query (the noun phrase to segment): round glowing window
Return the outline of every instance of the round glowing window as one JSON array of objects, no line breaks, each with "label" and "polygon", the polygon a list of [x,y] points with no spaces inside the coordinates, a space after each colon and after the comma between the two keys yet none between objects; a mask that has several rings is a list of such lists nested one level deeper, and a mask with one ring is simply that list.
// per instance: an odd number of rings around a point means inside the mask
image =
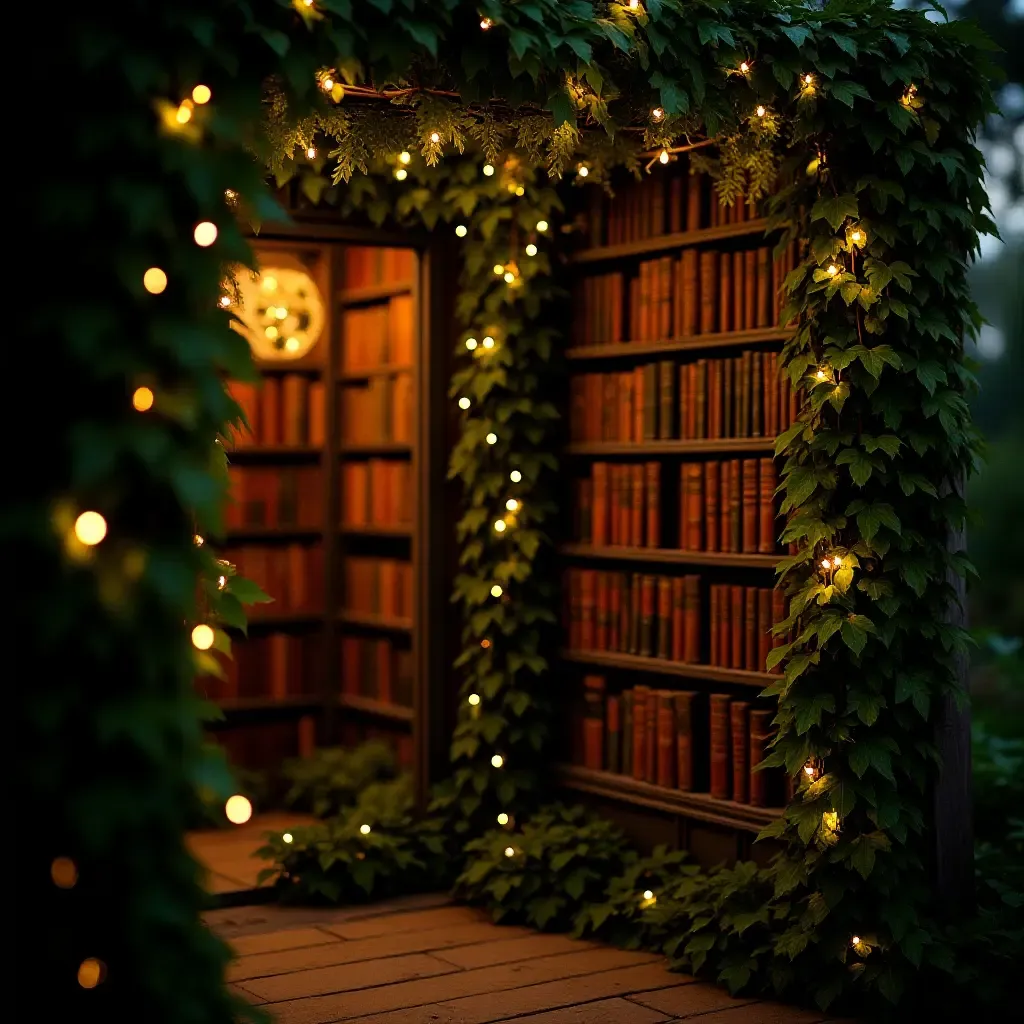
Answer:
[{"label": "round glowing window", "polygon": [[317,344],[325,324],[324,303],[316,283],[307,271],[293,266],[273,265],[268,262],[258,276],[240,275],[238,298],[237,320],[233,324],[248,340],[256,358],[263,360],[290,360],[302,358]]}]

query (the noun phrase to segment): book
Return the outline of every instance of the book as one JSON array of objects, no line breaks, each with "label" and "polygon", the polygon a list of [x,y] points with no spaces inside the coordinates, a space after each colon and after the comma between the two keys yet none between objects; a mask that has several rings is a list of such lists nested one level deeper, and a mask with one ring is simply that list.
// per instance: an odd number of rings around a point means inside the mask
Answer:
[{"label": "book", "polygon": [[710,794],[717,799],[729,800],[731,794],[730,775],[731,757],[729,697],[719,694],[711,694],[709,698],[710,775]]}]

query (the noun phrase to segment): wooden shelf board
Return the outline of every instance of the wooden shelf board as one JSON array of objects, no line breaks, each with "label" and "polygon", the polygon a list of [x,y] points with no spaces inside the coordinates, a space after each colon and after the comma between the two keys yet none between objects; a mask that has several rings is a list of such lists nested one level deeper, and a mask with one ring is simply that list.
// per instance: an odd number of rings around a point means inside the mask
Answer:
[{"label": "wooden shelf board", "polygon": [[403,455],[411,455],[413,448],[411,444],[399,442],[380,442],[358,443],[354,442],[348,443],[342,442],[339,447],[339,454],[343,456]]},{"label": "wooden shelf board", "polygon": [[597,456],[634,455],[640,457],[656,455],[734,453],[774,452],[775,438],[753,437],[749,438],[725,438],[686,440],[649,440],[633,442],[581,442],[569,444],[565,449],[566,454],[573,456]]},{"label": "wooden shelf board", "polygon": [[686,336],[653,342],[628,341],[570,348],[565,351],[566,358],[571,361],[606,359],[625,359],[682,352],[732,347],[740,347],[763,343],[783,343],[793,335],[791,330],[774,327],[740,331],[707,333],[700,335]]},{"label": "wooden shelf board", "polygon": [[412,538],[412,525],[383,525],[343,524],[338,528],[340,533],[348,535],[356,535],[376,537],[387,537]]},{"label": "wooden shelf board", "polygon": [[322,449],[318,447],[308,446],[253,446],[230,449],[227,452],[229,462],[262,461],[316,461],[321,457]]},{"label": "wooden shelf board", "polygon": [[410,280],[401,282],[393,282],[357,288],[343,290],[338,294],[339,302],[344,306],[373,302],[412,292],[413,284]]},{"label": "wooden shelf board", "polygon": [[632,242],[583,249],[570,256],[570,263],[583,264],[615,259],[628,256],[648,254],[697,245],[717,240],[755,235],[764,235],[768,224],[768,218],[758,218],[752,220],[692,231],[660,235]]},{"label": "wooden shelf board", "polygon": [[255,367],[260,373],[269,374],[298,374],[306,376],[320,376],[323,371],[323,364],[319,361],[313,362],[303,359],[292,361],[287,360],[275,361],[261,360],[255,359],[254,363]]},{"label": "wooden shelf board", "polygon": [[285,541],[321,538],[324,532],[318,527],[292,526],[243,526],[229,529],[226,534],[226,543],[234,543],[254,541]]},{"label": "wooden shelf board", "polygon": [[408,364],[384,364],[377,366],[355,370],[343,371],[339,376],[339,380],[343,382],[358,382],[367,380],[374,377],[389,376],[413,371],[413,367]]},{"label": "wooden shelf board", "polygon": [[342,708],[396,721],[408,723],[413,722],[414,712],[412,708],[371,698],[355,695],[342,694],[338,698],[338,704]]},{"label": "wooden shelf board", "polygon": [[701,664],[685,663],[663,659],[603,651],[584,651],[562,650],[562,660],[614,669],[673,675],[685,678],[751,687],[762,689],[780,677],[766,673]]},{"label": "wooden shelf board", "polygon": [[246,697],[224,698],[214,703],[227,715],[252,711],[279,711],[299,712],[307,710],[314,711],[322,708],[322,702],[318,697],[310,695],[289,695],[283,698],[267,697]]},{"label": "wooden shelf board", "polygon": [[361,626],[390,631],[411,632],[413,628],[413,620],[404,618],[390,618],[376,614],[351,611],[340,611],[338,621],[344,624]]},{"label": "wooden shelf board", "polygon": [[712,552],[696,552],[673,549],[614,546],[596,546],[580,543],[560,544],[559,553],[567,557],[623,561],[687,565],[704,565],[728,567],[743,567],[773,570],[782,556],[763,554]]},{"label": "wooden shelf board", "polygon": [[305,612],[283,612],[277,614],[251,615],[248,620],[248,626],[250,630],[257,629],[263,630],[290,626],[320,624],[324,624],[325,618],[324,613]]},{"label": "wooden shelf board", "polygon": [[632,805],[638,805],[665,812],[741,830],[758,832],[782,813],[782,808],[766,808],[717,799],[706,793],[685,792],[637,780],[632,777],[609,772],[592,770],[574,765],[561,765],[556,768],[557,778],[564,787],[577,791],[589,793]]}]

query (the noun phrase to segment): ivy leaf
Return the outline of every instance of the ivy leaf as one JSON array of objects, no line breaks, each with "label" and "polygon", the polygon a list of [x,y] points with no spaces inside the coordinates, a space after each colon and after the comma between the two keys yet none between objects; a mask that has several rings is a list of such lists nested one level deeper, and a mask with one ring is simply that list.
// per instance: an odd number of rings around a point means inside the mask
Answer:
[{"label": "ivy leaf", "polygon": [[917,364],[916,373],[918,379],[926,389],[930,395],[934,394],[936,386],[940,383],[946,383],[947,375],[941,364],[934,360],[922,360]]},{"label": "ivy leaf", "polygon": [[874,868],[876,854],[874,846],[862,837],[855,841],[853,850],[849,858],[852,867],[866,880]]},{"label": "ivy leaf", "polygon": [[897,534],[901,534],[901,523],[891,505],[882,502],[870,504],[857,514],[857,525],[863,538],[868,541],[872,540],[877,533],[880,526],[884,525]]},{"label": "ivy leaf", "polygon": [[844,80],[833,82],[830,87],[830,93],[845,105],[852,108],[854,104],[854,98],[858,96],[867,99],[871,99],[870,93],[859,83]]},{"label": "ivy leaf", "polygon": [[836,465],[848,465],[852,479],[860,486],[864,486],[870,478],[874,469],[873,463],[867,454],[858,449],[852,448],[846,448],[836,458]]},{"label": "ivy leaf", "polygon": [[783,26],[782,31],[794,44],[799,49],[803,44],[812,34],[809,28],[802,26]]},{"label": "ivy leaf", "polygon": [[876,632],[873,622],[865,615],[852,615],[843,621],[841,631],[842,639],[849,649],[859,656],[866,645],[868,632]]},{"label": "ivy leaf", "polygon": [[817,200],[811,209],[810,218],[812,222],[821,219],[826,220],[835,231],[843,224],[847,217],[855,218],[859,217],[859,207],[857,197],[852,194],[844,194],[836,197],[823,197]]},{"label": "ivy leaf", "polygon": [[818,694],[808,700],[800,701],[796,705],[795,721],[798,735],[803,735],[813,726],[820,725],[823,712],[835,712],[835,702],[832,694]]}]

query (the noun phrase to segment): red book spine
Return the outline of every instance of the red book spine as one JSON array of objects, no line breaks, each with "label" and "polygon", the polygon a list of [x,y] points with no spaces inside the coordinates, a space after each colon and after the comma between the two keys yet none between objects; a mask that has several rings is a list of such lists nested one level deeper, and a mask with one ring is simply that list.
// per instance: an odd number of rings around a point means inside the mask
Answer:
[{"label": "red book spine", "polygon": [[729,535],[729,542],[728,547],[722,549],[731,552],[740,552],[742,536],[741,525],[741,460],[731,460],[728,525]]},{"label": "red book spine", "polygon": [[646,732],[644,752],[645,756],[645,767],[644,780],[653,784],[657,781],[658,753],[658,691],[650,690],[647,695],[646,700],[647,711],[645,717]]},{"label": "red book spine", "polygon": [[732,627],[731,620],[731,606],[730,602],[731,588],[726,585],[720,585],[719,590],[719,647],[720,665],[724,667],[730,667],[731,663]]},{"label": "red book spine", "polygon": [[692,726],[693,702],[696,695],[691,690],[674,693],[673,700],[675,715],[676,750],[676,784],[681,791],[689,791],[693,790],[693,745]]},{"label": "red book spine", "polygon": [[657,767],[656,781],[659,786],[674,788],[676,783],[676,753],[675,720],[673,701],[673,692],[660,690],[657,694]]},{"label": "red book spine", "polygon": [[742,462],[742,551],[746,553],[755,553],[758,549],[758,504],[759,500],[758,485],[758,460],[745,458]]},{"label": "red book spine", "polygon": [[758,592],[758,645],[756,669],[762,672],[766,671],[766,659],[772,647],[772,638],[771,634],[772,622],[772,590],[768,588],[761,588]]},{"label": "red book spine", "polygon": [[757,766],[767,755],[771,732],[772,711],[752,710],[749,716],[749,728],[750,734],[749,757],[750,778],[749,787],[749,801],[752,806],[762,807],[767,806],[768,800],[767,776],[765,772],[755,770]]},{"label": "red book spine", "polygon": [[716,461],[710,461],[704,464],[704,528],[705,550],[712,552],[719,551],[719,528],[718,530],[720,464]]},{"label": "red book spine", "polygon": [[668,660],[671,656],[672,587],[673,580],[666,576],[658,576],[657,581],[657,600],[658,604],[657,623],[657,657]]},{"label": "red book spine", "polygon": [[643,464],[636,463],[629,467],[629,475],[631,496],[630,507],[631,511],[628,543],[634,547],[643,547],[644,518],[645,473]]},{"label": "red book spine", "polygon": [[671,581],[672,608],[671,621],[671,660],[678,662],[683,661],[684,649],[684,616],[685,600],[684,577],[673,577]]},{"label": "red book spine", "polygon": [[595,546],[606,546],[609,542],[609,463],[595,462],[592,467],[593,491],[593,504],[591,524],[592,541]]},{"label": "red book spine", "polygon": [[684,628],[683,661],[690,664],[698,663],[700,657],[700,596],[699,591],[700,577],[696,575],[686,575],[684,579]]},{"label": "red book spine", "polygon": [[608,572],[598,571],[596,575],[596,612],[595,635],[595,650],[608,650],[609,598],[608,590],[609,582],[609,576]]},{"label": "red book spine", "polygon": [[615,573],[611,576],[609,592],[609,651],[622,651],[622,642],[620,630],[620,623],[622,612],[622,587],[621,574]]},{"label": "red book spine", "polygon": [[757,623],[757,588],[751,587],[745,587],[744,637],[744,669],[758,671],[757,658],[758,644]]},{"label": "red book spine", "polygon": [[590,651],[594,649],[594,625],[596,574],[594,570],[582,570],[580,574],[582,595],[581,602],[580,648],[585,651]]},{"label": "red book spine", "polygon": [[722,405],[723,397],[722,359],[712,359],[709,365],[708,385],[709,389],[709,422],[708,437],[713,438],[720,438],[724,436],[723,427]]},{"label": "red book spine", "polygon": [[[788,617],[787,608],[787,604],[785,594],[780,590],[777,589],[772,591],[772,614],[773,626],[783,621]],[[772,647],[783,646],[787,641],[784,635],[773,637]]]},{"label": "red book spine", "polygon": [[619,481],[617,544],[628,545],[631,539],[633,514],[632,501],[632,478],[630,468],[627,464],[616,467]]},{"label": "red book spine", "polygon": [[774,553],[776,542],[774,509],[776,480],[773,458],[762,458],[759,462],[759,478],[758,483],[760,495],[758,514],[758,551],[762,553]]},{"label": "red book spine", "polygon": [[728,800],[731,794],[729,782],[730,754],[730,739],[729,696],[711,693],[709,700],[710,708],[709,722],[710,742],[710,795],[718,799]]},{"label": "red book spine", "polygon": [[604,770],[618,773],[621,769],[621,717],[620,697],[612,695],[607,697],[605,707],[605,721],[606,725]]},{"label": "red book spine", "polygon": [[645,776],[646,762],[646,748],[647,726],[646,721],[648,697],[650,690],[647,686],[635,686],[634,691],[633,722],[633,741],[632,776],[638,780],[643,780]]},{"label": "red book spine", "polygon": [[646,546],[656,548],[661,545],[660,516],[661,497],[660,492],[660,462],[648,462],[644,467],[646,498]]},{"label": "red book spine", "polygon": [[744,586],[733,586],[729,588],[730,600],[729,610],[731,630],[731,640],[729,658],[729,667],[743,669],[744,641],[743,623],[744,619]]},{"label": "red book spine", "polygon": [[702,531],[704,514],[703,503],[703,473],[702,466],[698,463],[687,464],[688,488],[688,501],[687,524],[689,537],[687,549],[693,551],[700,551],[704,550]]},{"label": "red book spine", "polygon": [[585,714],[583,724],[583,737],[584,767],[593,770],[601,770],[603,766],[605,682],[603,676],[589,675],[584,678]]},{"label": "red book spine", "polygon": [[730,724],[732,755],[732,800],[739,803],[747,803],[749,799],[749,706],[746,702],[735,701],[730,704]]},{"label": "red book spine", "polygon": [[710,619],[710,648],[709,663],[714,666],[720,665],[722,660],[720,652],[719,631],[719,592],[722,585],[712,584],[709,589]]}]

